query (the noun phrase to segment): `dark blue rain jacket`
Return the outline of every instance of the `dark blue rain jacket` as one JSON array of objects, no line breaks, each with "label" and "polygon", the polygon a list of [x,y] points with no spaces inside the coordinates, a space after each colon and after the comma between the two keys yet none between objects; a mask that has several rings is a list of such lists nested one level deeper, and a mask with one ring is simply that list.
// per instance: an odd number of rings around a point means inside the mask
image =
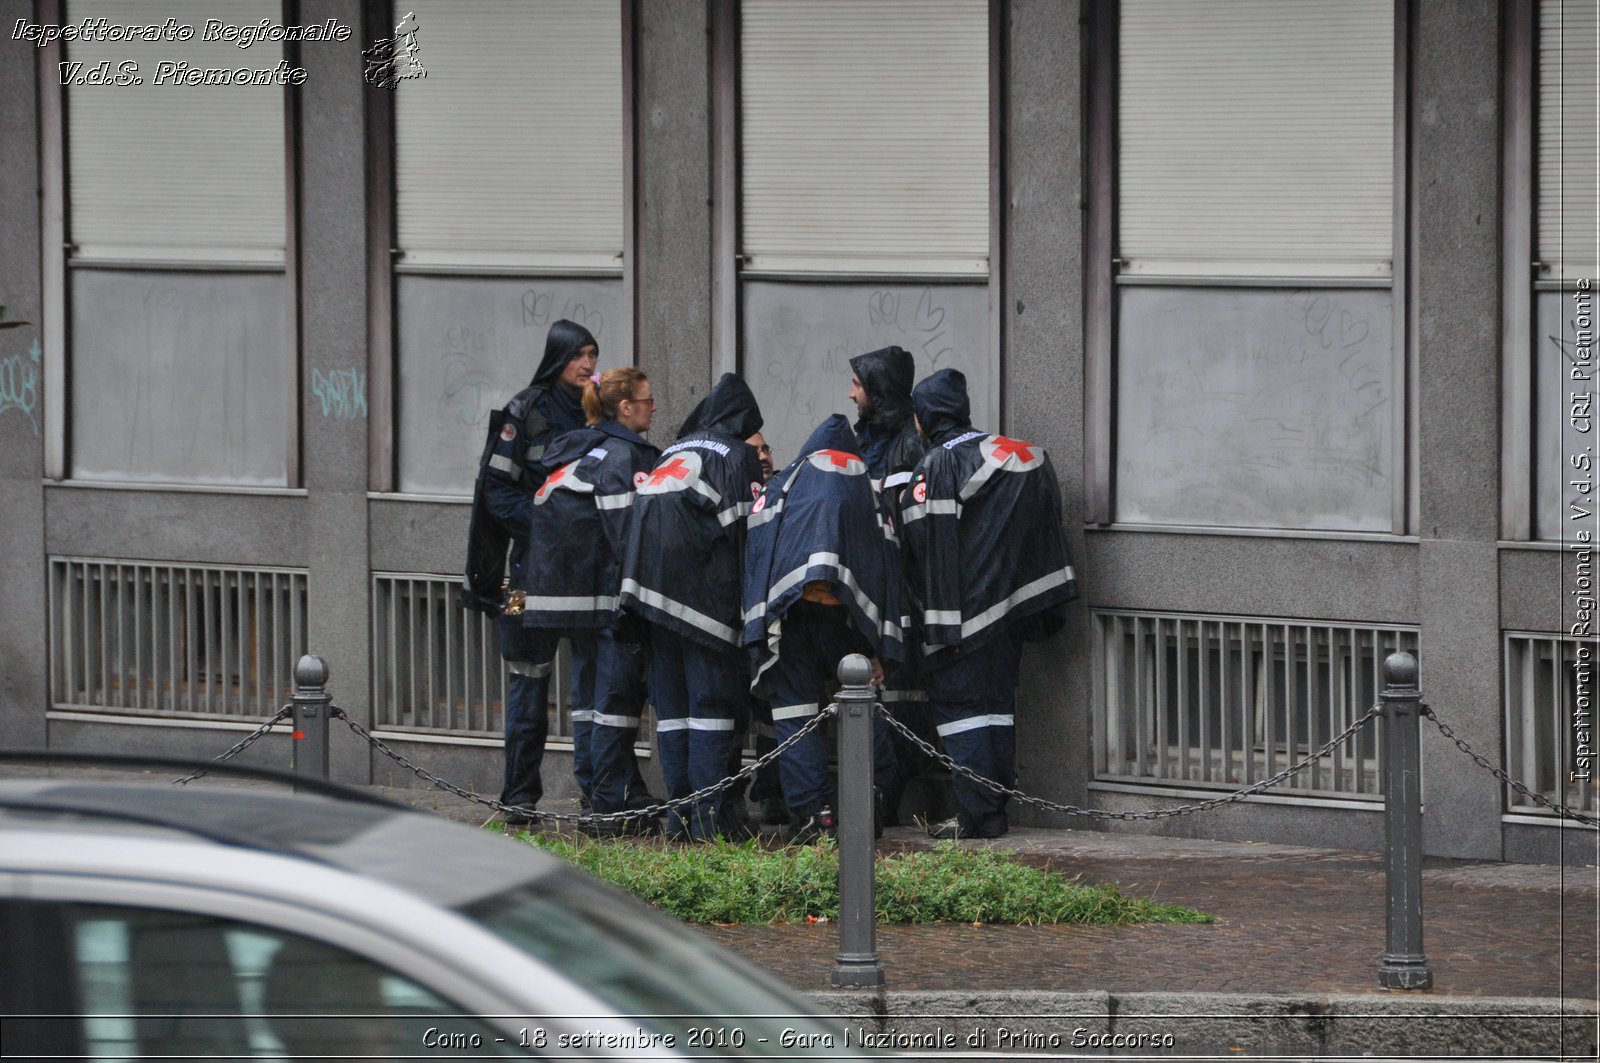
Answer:
[{"label": "dark blue rain jacket", "polygon": [[1078,594],[1061,524],[1059,490],[1051,461],[1039,445],[972,430],[964,375],[948,368],[925,379],[913,391],[913,404],[930,446],[901,497],[901,542],[906,555],[907,592],[913,597],[925,658],[931,668],[975,650],[1002,632],[1012,631],[1029,641],[1047,638],[1063,625],[1067,604]]},{"label": "dark blue rain jacket", "polygon": [[543,461],[545,450],[554,436],[584,426],[581,401],[556,384],[561,373],[586,345],[598,346],[590,331],[564,318],[550,326],[543,358],[528,387],[516,394],[506,407],[491,414],[474,490],[467,559],[459,598],[462,606],[495,615],[500,611],[508,545],[512,550],[512,588],[522,589],[521,561],[527,552],[529,537],[528,516],[532,493],[550,471]]},{"label": "dark blue rain jacket", "polygon": [[625,553],[632,524],[636,491],[660,456],[660,450],[613,419],[557,437],[543,459],[555,468],[535,493],[529,511],[529,546],[524,565],[525,602],[522,615],[524,626],[565,631],[609,629],[615,621]]},{"label": "dark blue rain jacket", "polygon": [[643,620],[723,652],[736,652],[741,636],[740,579],[745,546],[745,521],[763,484],[758,452],[744,441],[763,425],[759,408],[747,384],[734,374],[725,374],[689,416],[679,434],[638,488],[634,519],[624,563],[620,607]]},{"label": "dark blue rain jacket", "polygon": [[878,658],[895,662],[904,658],[899,601],[898,544],[882,518],[865,462],[856,451],[854,435],[845,416],[835,415],[822,422],[800,450],[802,455],[769,482],[749,517],[744,584],[744,643],[751,652],[757,669],[754,691],[762,695],[762,675],[780,653],[784,616],[813,582],[826,582],[830,594],[848,610],[854,624]]}]

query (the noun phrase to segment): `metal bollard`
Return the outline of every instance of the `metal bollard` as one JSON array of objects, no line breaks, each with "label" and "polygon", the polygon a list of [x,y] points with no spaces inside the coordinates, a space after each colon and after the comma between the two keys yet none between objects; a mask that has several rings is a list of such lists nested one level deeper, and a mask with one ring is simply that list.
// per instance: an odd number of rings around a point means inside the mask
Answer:
[{"label": "metal bollard", "polygon": [[301,657],[295,669],[296,691],[292,698],[293,718],[293,773],[299,777],[324,782],[329,779],[329,709],[332,699],[326,688],[330,672],[327,663],[318,656],[308,654]]},{"label": "metal bollard", "polygon": [[839,710],[839,802],[838,829],[840,916],[840,945],[830,983],[839,987],[871,987],[884,985],[884,972],[876,951],[875,932],[873,732],[874,694],[870,684],[871,668],[866,657],[854,653],[841,660],[837,674],[843,686],[836,699]]},{"label": "metal bollard", "polygon": [[1421,699],[1416,659],[1407,652],[1391,653],[1384,662],[1385,688],[1381,694],[1385,805],[1387,904],[1387,946],[1379,968],[1379,983],[1389,989],[1426,989],[1432,987],[1432,972],[1423,950],[1422,883],[1419,704]]}]

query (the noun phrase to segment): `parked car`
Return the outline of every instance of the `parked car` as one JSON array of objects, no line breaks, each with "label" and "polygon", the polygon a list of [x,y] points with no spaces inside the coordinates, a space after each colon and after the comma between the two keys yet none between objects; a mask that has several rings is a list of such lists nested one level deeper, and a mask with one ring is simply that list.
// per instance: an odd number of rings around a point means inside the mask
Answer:
[{"label": "parked car", "polygon": [[0,1015],[0,1056],[429,1059],[469,1055],[686,1058],[806,1054],[855,1054],[837,1022],[814,1016],[818,1008],[699,934],[554,858],[508,839],[356,793],[344,797],[310,796],[250,789],[56,779],[0,780]]}]

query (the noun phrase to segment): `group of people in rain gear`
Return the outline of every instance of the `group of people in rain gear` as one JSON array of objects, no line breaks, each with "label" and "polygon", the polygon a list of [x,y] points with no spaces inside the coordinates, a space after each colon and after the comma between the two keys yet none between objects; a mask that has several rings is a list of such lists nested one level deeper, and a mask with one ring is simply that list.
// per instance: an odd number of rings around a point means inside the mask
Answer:
[{"label": "group of people in rain gear", "polygon": [[[860,420],[833,415],[817,426],[794,461],[777,473],[763,457],[762,414],[746,382],[725,373],[662,449],[645,440],[656,408],[647,375],[631,366],[594,376],[599,344],[585,328],[565,320],[554,323],[532,382],[491,418],[474,498],[462,604],[499,617],[501,649],[511,675],[505,715],[505,803],[510,824],[528,821],[543,793],[539,770],[548,730],[548,684],[558,640],[571,640],[574,772],[585,803],[606,832],[652,832],[656,819],[627,813],[662,803],[646,789],[633,752],[644,704],[653,705],[670,838],[748,837],[753,827],[722,783],[737,765],[742,732],[770,727],[779,744],[778,777],[795,841],[809,842],[835,829],[826,744],[815,726],[841,657],[860,652],[872,660],[881,700],[908,726],[935,734],[956,764],[1003,787],[1015,786],[1014,706],[1022,645],[1059,630],[1076,587],[1061,526],[1058,482],[1041,447],[973,429],[963,374],[945,368],[915,385],[913,356],[895,346],[854,357],[850,393]],[[953,779],[959,813],[929,829],[936,837],[998,837],[1008,830],[1005,795],[958,772]],[[880,718],[875,729],[875,773],[887,816],[895,817],[903,784],[890,726]]]}]

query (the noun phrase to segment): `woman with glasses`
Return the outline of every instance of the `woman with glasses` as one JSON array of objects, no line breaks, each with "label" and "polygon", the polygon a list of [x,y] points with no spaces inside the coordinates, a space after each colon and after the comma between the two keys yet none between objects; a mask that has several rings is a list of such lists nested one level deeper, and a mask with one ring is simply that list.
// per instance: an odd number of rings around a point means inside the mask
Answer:
[{"label": "woman with glasses", "polygon": [[[607,371],[583,390],[582,401],[588,425],[556,439],[544,462],[554,470],[534,494],[524,625],[568,634],[573,648],[573,690],[574,772],[594,814],[614,813],[655,803],[645,788],[633,751],[645,697],[645,656],[635,623],[620,626],[617,608],[622,559],[631,529],[635,491],[661,455],[644,437],[656,408],[649,379],[640,369],[629,367]],[[597,821],[596,832],[646,832],[656,827],[653,820]]]}]

